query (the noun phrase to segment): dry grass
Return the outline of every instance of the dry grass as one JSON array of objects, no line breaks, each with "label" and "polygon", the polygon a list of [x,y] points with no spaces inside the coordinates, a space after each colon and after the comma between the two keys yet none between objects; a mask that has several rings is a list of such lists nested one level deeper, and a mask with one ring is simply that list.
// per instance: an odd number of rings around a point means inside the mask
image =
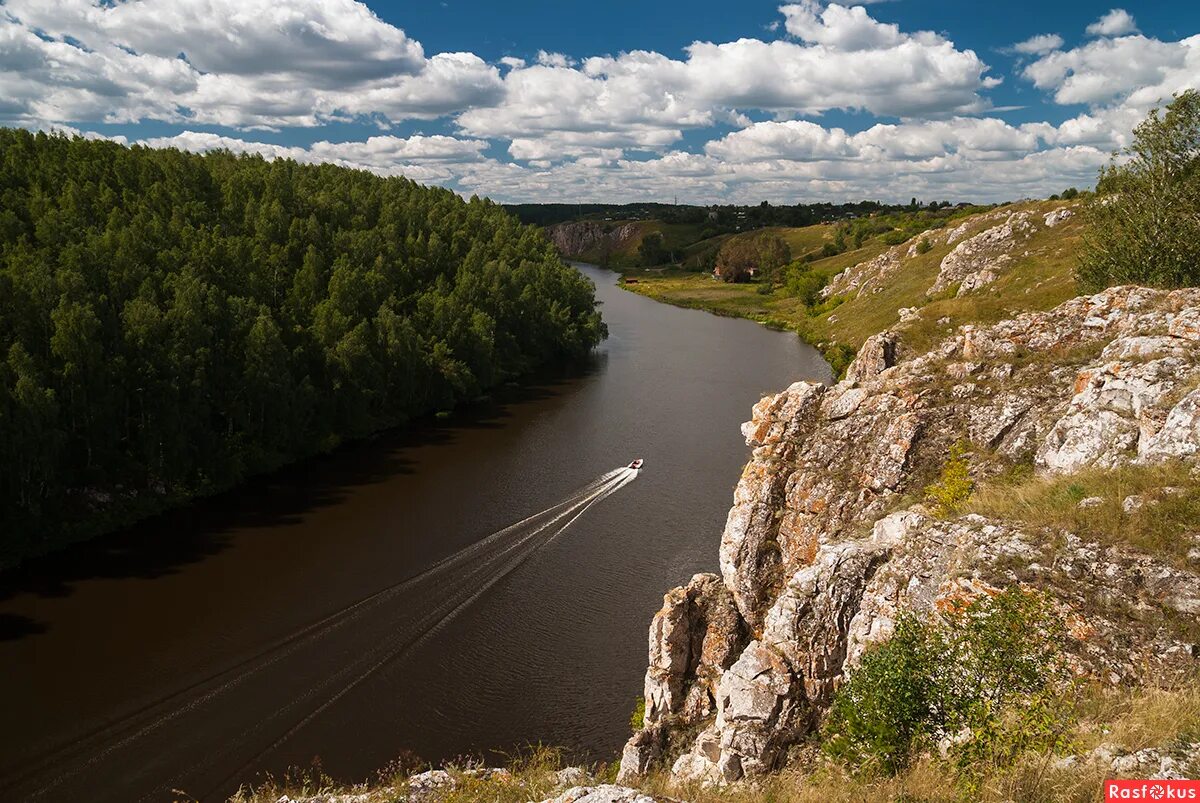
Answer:
[{"label": "dry grass", "polygon": [[[1067,475],[1040,478],[1025,470],[979,484],[966,507],[968,511],[992,517],[1019,521],[1036,528],[1047,527],[1074,532],[1082,537],[1108,544],[1130,545],[1180,565],[1187,565],[1187,552],[1200,544],[1195,539],[1200,538],[1200,484],[1184,463],[1169,463],[1153,466],[1126,466],[1113,470],[1089,469]],[[1123,509],[1124,499],[1140,495],[1147,502],[1129,513]],[[1080,507],[1081,500],[1097,497],[1102,501],[1094,506]]]},{"label": "dry grass", "polygon": [[[1030,753],[1009,765],[989,768],[969,793],[952,766],[927,756],[894,778],[855,777],[831,765],[809,771],[788,770],[752,785],[740,785],[724,789],[705,788],[699,785],[671,786],[663,775],[648,779],[642,788],[652,793],[700,803],[817,803],[821,801],[898,801],[938,803],[942,801],[1027,801],[1031,803],[1103,801],[1102,781],[1113,774],[1107,767],[1085,764],[1063,767],[1056,761],[1061,757],[1045,753]],[[1165,748],[1200,740],[1200,678],[1192,677],[1171,688],[1138,689],[1098,687],[1083,690],[1077,708],[1078,719],[1070,737],[1073,755],[1084,755],[1102,743],[1117,748],[1118,752],[1132,752],[1150,747]]]},{"label": "dry grass", "polygon": [[[501,772],[477,771],[484,765],[472,763],[449,765],[444,768],[454,780],[453,787],[438,793],[435,799],[440,803],[475,803],[480,800],[495,803],[525,803],[553,796],[562,790],[555,773],[564,767],[562,751],[538,745],[512,757]],[[363,803],[391,803],[407,800],[409,775],[422,770],[409,762],[397,761],[379,771],[374,781],[351,785],[337,784],[320,770],[291,770],[282,778],[269,777],[255,785],[245,787],[229,799],[230,803],[275,803],[285,795],[293,800],[329,795],[364,795]],[[601,766],[592,772],[599,778],[616,770]]]},{"label": "dry grass", "polygon": [[1131,752],[1147,748],[1165,746],[1174,743],[1200,741],[1200,677],[1192,676],[1173,687],[1130,690],[1126,688],[1106,689],[1088,696],[1081,705],[1081,722],[1077,743],[1080,751],[1085,752],[1103,743],[1115,745]]},{"label": "dry grass", "polygon": [[[984,769],[969,792],[953,766],[931,757],[922,758],[896,777],[855,776],[832,764],[786,769],[763,779],[722,788],[697,784],[672,784],[665,770],[654,773],[637,784],[642,791],[662,799],[700,803],[852,803],[865,800],[928,803],[1024,801],[1028,803],[1087,803],[1103,800],[1102,782],[1110,773],[1103,767],[1082,764],[1066,767],[1056,764],[1059,757],[1045,753],[1026,754],[1011,764]],[[1200,677],[1192,676],[1171,687],[1141,689],[1092,687],[1082,690],[1076,707],[1077,719],[1071,735],[1071,754],[1082,756],[1103,743],[1126,753],[1152,747],[1167,748],[1200,740]],[[507,771],[480,778],[461,767],[447,768],[456,786],[435,799],[441,803],[523,803],[551,798],[563,791],[554,774],[564,766],[561,752],[537,747],[512,760]],[[230,803],[275,803],[283,794],[295,799],[322,794],[363,794],[369,803],[389,803],[404,800],[408,769],[393,767],[380,772],[376,783],[340,788],[318,772],[292,773],[281,782],[270,782],[232,797]],[[613,783],[615,765],[593,769],[595,783]]]}]

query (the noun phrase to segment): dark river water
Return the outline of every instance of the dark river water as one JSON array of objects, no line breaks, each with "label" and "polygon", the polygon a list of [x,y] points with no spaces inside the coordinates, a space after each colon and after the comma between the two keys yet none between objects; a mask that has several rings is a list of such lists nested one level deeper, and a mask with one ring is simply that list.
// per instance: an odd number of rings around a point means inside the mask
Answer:
[{"label": "dark river water", "polygon": [[[362,780],[403,752],[434,762],[539,743],[561,746],[581,760],[612,760],[626,737],[646,661],[647,626],[665,591],[699,571],[716,571],[719,535],[747,449],[737,430],[757,398],[800,379],[827,380],[829,368],[798,338],[744,321],[659,304],[615,287],[613,273],[583,266],[596,285],[610,333],[589,372],[515,391],[511,399],[432,425],[350,446],[0,578],[0,800],[171,800],[176,789],[203,800],[222,800],[242,782],[315,761],[337,780]],[[614,471],[638,456],[646,460],[642,472]]]}]

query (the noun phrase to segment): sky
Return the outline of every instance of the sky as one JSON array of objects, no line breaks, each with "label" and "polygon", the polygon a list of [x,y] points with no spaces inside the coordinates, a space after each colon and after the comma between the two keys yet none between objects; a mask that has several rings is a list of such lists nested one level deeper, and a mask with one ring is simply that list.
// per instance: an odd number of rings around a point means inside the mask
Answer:
[{"label": "sky", "polygon": [[331,162],[510,202],[794,203],[859,199],[1000,202],[1089,186],[1147,113],[1183,89],[1200,88],[1200,2],[1145,2],[1123,7],[1072,0],[1049,3],[898,0],[871,3],[611,0],[607,2],[440,0],[397,2],[342,0],[0,0],[0,124],[202,152],[219,148],[311,162]]}]

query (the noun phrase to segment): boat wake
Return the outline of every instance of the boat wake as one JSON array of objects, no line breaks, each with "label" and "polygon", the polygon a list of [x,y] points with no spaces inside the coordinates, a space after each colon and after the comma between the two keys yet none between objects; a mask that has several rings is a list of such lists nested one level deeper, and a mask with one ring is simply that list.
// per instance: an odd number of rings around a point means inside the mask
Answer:
[{"label": "boat wake", "polygon": [[[129,779],[138,781],[149,799],[187,787],[189,778],[204,779],[204,800],[231,785],[305,727],[393,661],[421,646],[545,547],[561,537],[588,509],[618,492],[639,476],[639,467],[621,467],[608,472],[549,507],[489,535],[409,577],[374,592],[274,642],[253,655],[104,724],[26,763],[18,776],[0,779],[0,796],[9,799],[55,798],[104,763],[120,761]],[[185,751],[194,757],[187,778],[154,777],[168,766],[163,750]],[[245,725],[233,734],[211,724],[219,720],[227,725],[232,710]],[[328,672],[326,651],[335,646],[344,659]]]}]

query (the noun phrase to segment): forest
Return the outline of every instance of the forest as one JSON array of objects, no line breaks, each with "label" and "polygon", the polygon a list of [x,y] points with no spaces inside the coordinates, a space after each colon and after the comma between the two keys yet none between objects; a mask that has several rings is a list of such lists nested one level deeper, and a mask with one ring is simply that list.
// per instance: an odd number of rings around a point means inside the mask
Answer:
[{"label": "forest", "polygon": [[921,210],[933,211],[950,208],[950,201],[934,201],[924,204],[914,197],[909,204],[886,204],[868,200],[836,204],[828,202],[802,203],[791,205],[775,205],[765,201],[755,205],[723,205],[703,206],[646,202],[625,204],[513,204],[505,207],[524,222],[542,226],[581,220],[657,220],[670,224],[702,225],[706,229],[704,237],[771,226],[796,227],[846,220],[885,213],[917,212]]},{"label": "forest", "polygon": [[0,128],[0,566],[106,529],[176,502],[222,489],[256,473],[479,396],[487,389],[552,363],[574,360],[590,352],[605,334],[590,282],[564,263],[543,235],[491,202],[362,171],[219,152],[201,155]]}]

